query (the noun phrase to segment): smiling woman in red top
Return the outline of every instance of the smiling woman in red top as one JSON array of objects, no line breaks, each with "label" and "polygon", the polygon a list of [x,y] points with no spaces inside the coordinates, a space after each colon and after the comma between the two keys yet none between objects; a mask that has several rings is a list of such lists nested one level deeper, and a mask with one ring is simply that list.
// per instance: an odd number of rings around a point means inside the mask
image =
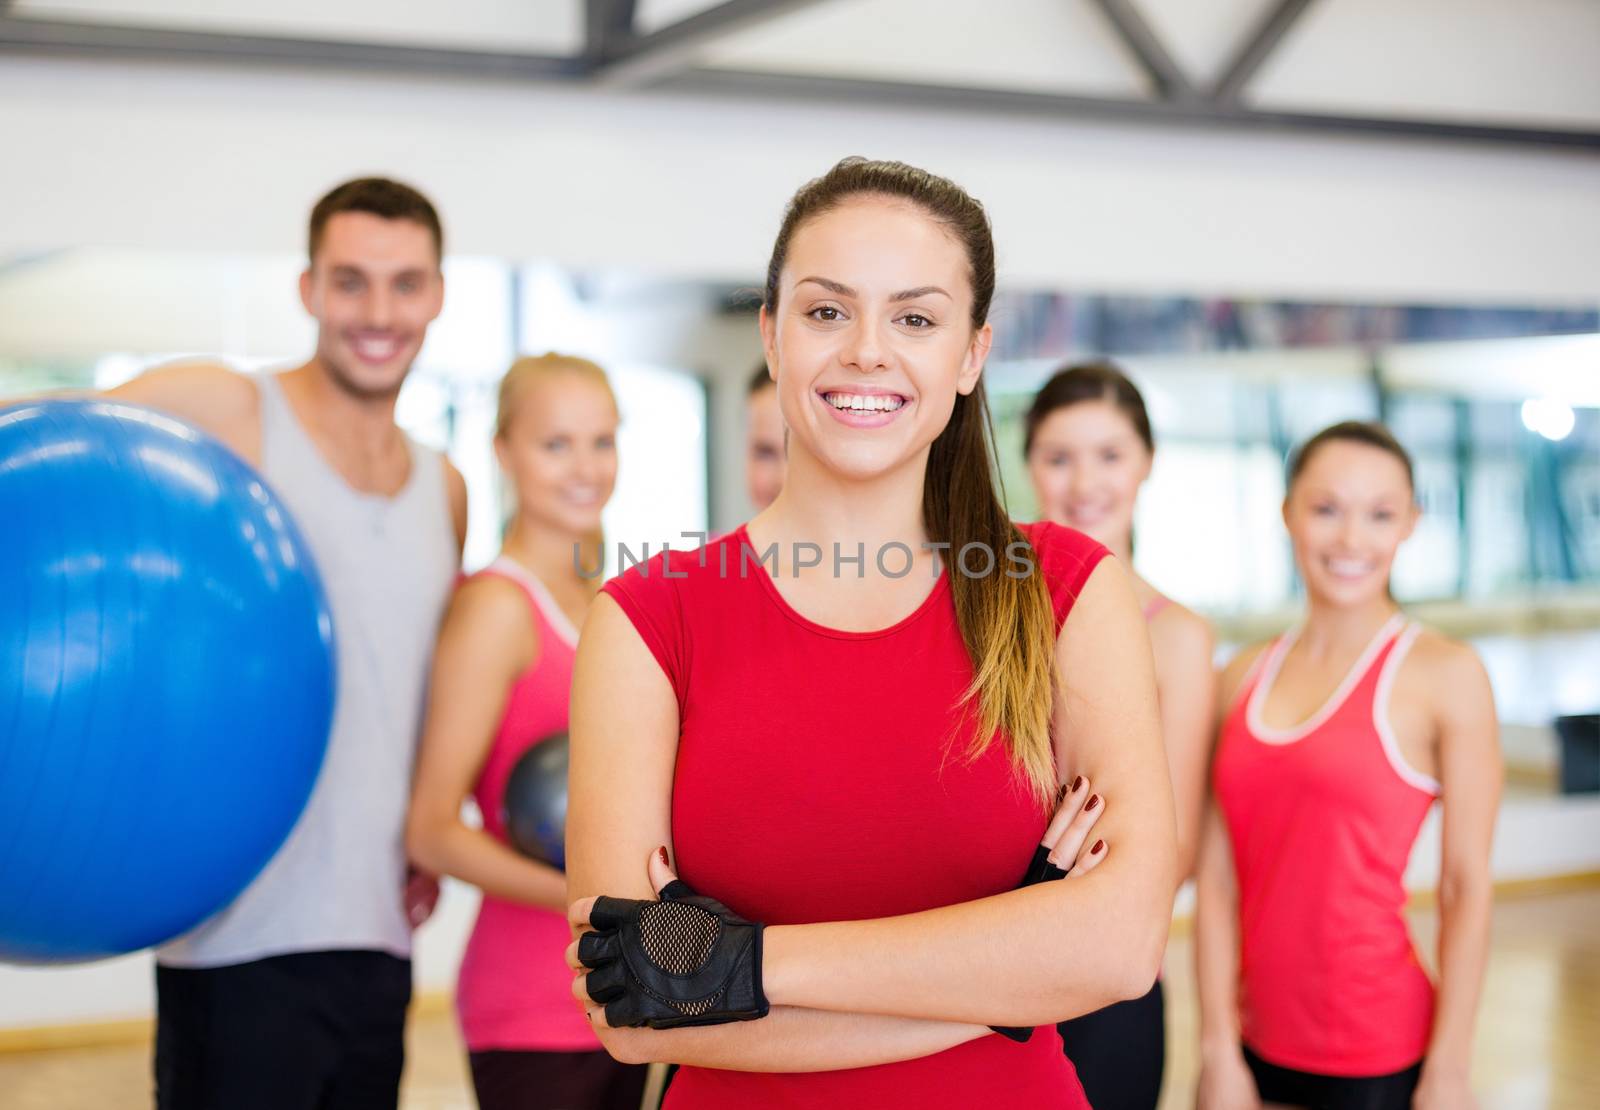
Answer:
[{"label": "smiling woman in red top", "polygon": [[[1150,990],[1166,939],[1175,877],[1173,803],[1162,751],[1148,638],[1126,572],[1093,540],[1056,524],[1012,525],[998,498],[982,382],[995,266],[984,209],[951,182],[905,165],[849,159],[791,200],[770,263],[760,327],[789,433],[789,474],[779,498],[746,526],[700,550],[660,557],[609,582],[585,623],[574,677],[568,854],[577,994],[610,1052],[622,1060],[682,1062],[668,1108],[861,1106],[893,1101],[923,1108],[989,1106],[1086,1107],[1052,1023]],[[1079,877],[1018,887],[1061,795],[1078,831],[1098,818],[1095,836],[1055,844],[1055,860]],[[1046,1026],[1021,1045],[989,1026]]]},{"label": "smiling woman in red top", "polygon": [[[1494,703],[1486,673],[1472,649],[1406,619],[1389,592],[1389,568],[1419,519],[1409,455],[1383,425],[1349,422],[1313,435],[1291,458],[1283,513],[1306,592],[1306,619],[1290,633],[1242,652],[1223,673],[1219,692],[1223,718],[1212,771],[1213,799],[1203,830],[1197,886],[1196,951],[1202,1022],[1201,1110],[1253,1110],[1278,1103],[1324,1110],[1470,1110],[1475,1104],[1468,1082],[1473,1026],[1487,951],[1491,906],[1490,844],[1502,777]],[[1443,804],[1437,992],[1415,952],[1405,918],[1404,870],[1420,826],[1436,800]]]}]

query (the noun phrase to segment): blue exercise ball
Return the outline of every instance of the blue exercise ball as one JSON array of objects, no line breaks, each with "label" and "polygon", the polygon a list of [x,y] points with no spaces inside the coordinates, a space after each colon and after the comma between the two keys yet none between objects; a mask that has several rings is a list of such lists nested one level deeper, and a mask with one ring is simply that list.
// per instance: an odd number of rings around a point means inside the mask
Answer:
[{"label": "blue exercise ball", "polygon": [[0,409],[0,837],[0,961],[38,964],[90,960],[147,947],[185,932],[233,900],[260,871],[287,837],[310,795],[325,753],[335,691],[332,621],[316,568],[287,510],[255,472],[216,440],[162,414],[109,402],[49,400]]}]

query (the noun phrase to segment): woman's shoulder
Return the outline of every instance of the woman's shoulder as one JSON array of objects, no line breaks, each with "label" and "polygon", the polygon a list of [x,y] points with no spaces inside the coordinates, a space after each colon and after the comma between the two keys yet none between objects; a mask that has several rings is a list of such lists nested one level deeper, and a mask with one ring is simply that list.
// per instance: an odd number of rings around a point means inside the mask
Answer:
[{"label": "woman's shoulder", "polygon": [[1084,533],[1048,520],[1032,522],[1020,522],[1016,525],[1033,549],[1042,570],[1053,579],[1065,578],[1073,584],[1074,592],[1082,586],[1099,562],[1110,553],[1104,546]]},{"label": "woman's shoulder", "polygon": [[[1094,570],[1109,553],[1105,547],[1083,533],[1049,521],[1016,524],[1033,551],[1027,563],[1030,572],[1034,567],[1043,575],[1052,602],[1058,633]],[[1008,574],[1015,573],[1013,568],[1019,561],[1008,550],[1003,564]]]},{"label": "woman's shoulder", "polygon": [[660,628],[681,627],[692,613],[726,615],[736,591],[725,588],[745,577],[764,572],[741,539],[744,531],[737,529],[693,548],[663,548],[652,554],[616,552],[623,568],[603,585],[600,591],[622,606],[637,624],[643,616]]},{"label": "woman's shoulder", "polygon": [[473,623],[484,622],[500,625],[530,624],[530,605],[526,589],[516,578],[491,565],[459,579],[451,600],[451,614]]},{"label": "woman's shoulder", "polygon": [[1161,595],[1162,602],[1158,610],[1149,617],[1148,629],[1158,668],[1166,657],[1178,659],[1203,658],[1209,668],[1215,648],[1215,638],[1211,625],[1204,617],[1178,602]]},{"label": "woman's shoulder", "polygon": [[1488,674],[1479,654],[1469,643],[1450,637],[1435,629],[1413,622],[1406,633],[1412,640],[1395,676],[1397,694],[1403,697],[1413,692],[1441,704],[1457,699],[1466,691],[1480,691],[1489,688]]},{"label": "woman's shoulder", "polygon": [[1225,707],[1232,703],[1246,677],[1254,668],[1274,640],[1268,639],[1248,645],[1235,653],[1221,669],[1218,675],[1219,706]]},{"label": "woman's shoulder", "polygon": [[538,632],[525,588],[510,576],[490,568],[485,568],[459,580],[448,606],[440,639],[450,642],[468,640],[494,646],[502,656],[517,663],[519,669],[529,661],[538,647]]}]

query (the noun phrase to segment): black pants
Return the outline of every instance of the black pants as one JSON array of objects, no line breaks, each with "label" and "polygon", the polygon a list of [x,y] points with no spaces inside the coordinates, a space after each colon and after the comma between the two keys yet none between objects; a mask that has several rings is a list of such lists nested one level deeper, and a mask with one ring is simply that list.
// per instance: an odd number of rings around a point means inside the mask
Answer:
[{"label": "black pants", "polygon": [[1097,1110],[1154,1110],[1159,1099],[1165,1060],[1164,995],[1159,980],[1145,996],[1116,1004],[1058,1025],[1067,1057],[1073,1062],[1090,1105]]},{"label": "black pants", "polygon": [[1345,1077],[1321,1075],[1282,1067],[1266,1062],[1245,1046],[1243,1050],[1246,1062],[1253,1074],[1262,1101],[1315,1110],[1410,1110],[1412,1097],[1420,1077],[1421,1062],[1399,1072],[1371,1077]]},{"label": "black pants", "polygon": [[156,1103],[159,1110],[395,1110],[404,1058],[404,1023],[412,987],[410,962],[378,951],[336,951],[289,954],[225,967],[198,969],[157,967]]},{"label": "black pants", "polygon": [[619,1064],[603,1051],[486,1051],[470,1053],[469,1058],[474,1088],[480,1110],[639,1110],[647,1077],[646,1066]]}]

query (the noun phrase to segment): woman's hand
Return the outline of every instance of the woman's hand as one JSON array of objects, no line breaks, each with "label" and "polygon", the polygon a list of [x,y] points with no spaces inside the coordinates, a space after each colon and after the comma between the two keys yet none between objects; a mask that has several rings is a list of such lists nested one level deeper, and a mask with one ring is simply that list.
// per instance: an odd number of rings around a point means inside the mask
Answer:
[{"label": "woman's hand", "polygon": [[573,983],[573,992],[592,1022],[617,1027],[664,1029],[752,1020],[765,1017],[770,1009],[762,983],[762,924],[745,920],[717,900],[697,894],[671,872],[664,846],[653,854],[648,870],[657,899],[587,898],[574,903],[568,918],[574,930],[586,929],[568,949],[568,962],[588,971]]},{"label": "woman's hand", "polygon": [[1213,1050],[1203,1048],[1201,1055],[1201,1071],[1198,1085],[1197,1110],[1261,1110],[1262,1104],[1253,1076],[1237,1045],[1226,1045]]},{"label": "woman's hand", "polygon": [[1418,1087],[1414,1093],[1412,1103],[1413,1110],[1477,1110],[1478,1103],[1471,1089],[1466,1069],[1441,1065],[1436,1067],[1425,1061],[1421,1074]]},{"label": "woman's hand", "polygon": [[1079,877],[1091,871],[1105,859],[1108,851],[1104,841],[1096,838],[1091,844],[1089,834],[1106,809],[1102,798],[1091,792],[1090,782],[1080,775],[1069,785],[1064,783],[1058,795],[1058,807],[1041,839],[1040,847],[1045,850],[1048,863],[1065,874],[1051,877]]},{"label": "woman's hand", "polygon": [[418,928],[432,916],[439,900],[441,888],[437,877],[413,865],[408,865],[402,898],[408,922],[412,929]]},{"label": "woman's hand", "polygon": [[[1019,886],[1024,887],[1067,877],[1078,877],[1093,869],[1106,855],[1104,841],[1098,839],[1086,851],[1084,846],[1094,825],[1105,809],[1099,796],[1091,793],[1088,781],[1080,774],[1071,785],[1063,784],[1058,792],[1058,806]],[[993,1031],[1019,1043],[1024,1043],[1031,1037],[1032,1027],[990,1025]]]}]

